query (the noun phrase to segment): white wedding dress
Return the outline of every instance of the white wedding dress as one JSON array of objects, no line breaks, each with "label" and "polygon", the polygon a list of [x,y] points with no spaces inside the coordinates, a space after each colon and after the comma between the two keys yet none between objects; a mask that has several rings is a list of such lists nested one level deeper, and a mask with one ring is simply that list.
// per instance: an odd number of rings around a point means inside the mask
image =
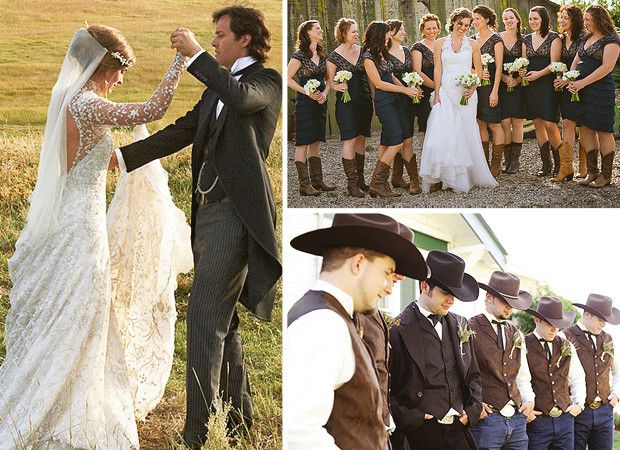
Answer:
[{"label": "white wedding dress", "polygon": [[58,223],[42,242],[36,244],[20,238],[8,266],[13,286],[9,296],[11,305],[6,321],[6,357],[0,369],[0,449],[123,449],[138,448],[136,417],[143,418],[161,398],[170,369],[174,347],[174,291],[177,273],[191,269],[189,230],[182,214],[172,204],[165,174],[158,161],[130,174],[122,175],[106,221],[106,174],[113,146],[111,127],[136,125],[161,118],[168,107],[185,65],[185,58],[177,55],[162,82],[147,102],[118,104],[97,96],[95,85],[89,81],[67,100],[67,107],[81,135],[75,160],[67,172],[58,206],[60,213]]},{"label": "white wedding dress", "polygon": [[[458,192],[468,192],[473,186],[494,187],[498,184],[491,174],[485,159],[476,118],[477,110],[477,93],[472,94],[467,105],[459,105],[464,89],[456,83],[457,77],[463,73],[470,72],[472,67],[472,50],[468,38],[464,37],[459,53],[455,53],[452,47],[450,34],[442,44],[442,75],[440,91],[440,103],[433,106],[429,116],[421,157],[420,170],[423,192],[429,192],[432,183],[442,182],[443,189],[450,188]],[[431,105],[435,95],[431,95]]]}]

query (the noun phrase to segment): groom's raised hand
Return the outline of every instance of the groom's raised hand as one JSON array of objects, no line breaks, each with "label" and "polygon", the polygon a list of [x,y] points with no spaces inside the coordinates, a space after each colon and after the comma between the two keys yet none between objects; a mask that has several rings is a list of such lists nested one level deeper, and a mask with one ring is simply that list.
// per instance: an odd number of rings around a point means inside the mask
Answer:
[{"label": "groom's raised hand", "polygon": [[191,58],[197,53],[203,50],[203,49],[198,42],[195,37],[194,33],[187,29],[183,28],[179,28],[173,32],[170,38],[171,44],[171,48],[173,48],[183,55]]}]

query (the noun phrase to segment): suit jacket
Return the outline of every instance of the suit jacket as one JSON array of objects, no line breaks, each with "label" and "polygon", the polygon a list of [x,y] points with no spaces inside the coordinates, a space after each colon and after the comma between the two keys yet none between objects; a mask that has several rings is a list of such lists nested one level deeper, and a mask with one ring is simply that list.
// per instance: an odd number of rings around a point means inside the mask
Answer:
[{"label": "suit jacket", "polygon": [[[393,417],[396,424],[396,433],[400,434],[417,429],[424,423],[424,415],[426,411],[418,410],[417,406],[423,395],[426,382],[425,369],[425,352],[421,345],[422,340],[420,324],[418,318],[419,311],[411,302],[395,320],[395,325],[390,330],[389,340],[392,350],[390,354],[389,364],[391,377],[390,405]],[[482,406],[482,392],[479,371],[474,351],[472,338],[462,346],[462,352],[459,344],[458,329],[467,326],[467,320],[463,317],[449,312],[444,318],[451,334],[455,355],[461,355],[457,359],[457,367],[460,377],[460,384],[464,408],[468,416],[470,425],[474,425],[478,422]]]},{"label": "suit jacket", "polygon": [[[276,126],[281,105],[281,77],[276,71],[256,62],[244,70],[243,74],[238,81],[210,55],[204,51],[187,70],[208,87],[194,108],[170,125],[146,139],[121,148],[122,155],[129,172],[151,161],[174,153],[193,143],[192,152],[192,194],[195,190],[199,172],[203,161],[214,165],[221,184],[236,213],[249,232],[248,247],[248,272],[240,300],[255,316],[270,321],[275,296],[276,284],[282,273],[275,232],[276,222],[276,211],[270,181],[265,164]],[[210,119],[214,115],[218,100],[225,105],[217,118],[215,134],[209,132]],[[198,204],[192,195],[192,243],[195,236],[195,216]]]}]

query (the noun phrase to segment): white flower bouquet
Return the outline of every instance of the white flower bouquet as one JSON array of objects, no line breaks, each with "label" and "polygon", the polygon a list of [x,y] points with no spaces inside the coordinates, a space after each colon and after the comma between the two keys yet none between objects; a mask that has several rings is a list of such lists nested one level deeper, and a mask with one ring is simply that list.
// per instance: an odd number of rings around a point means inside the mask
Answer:
[{"label": "white flower bouquet", "polygon": [[[559,62],[552,62],[549,67],[550,71],[555,75],[557,79],[562,79],[564,73],[568,70],[567,66],[563,63],[558,61]],[[555,90],[556,92],[560,92],[562,91],[562,87],[556,87]]]},{"label": "white flower bouquet", "polygon": [[[417,87],[423,85],[423,78],[416,72],[405,72],[402,77],[403,82],[406,83],[408,87]],[[414,96],[412,100],[414,104],[420,104],[420,99]]]},{"label": "white flower bouquet", "polygon": [[[515,69],[514,64],[512,63],[504,63],[503,66],[504,71],[510,76],[515,79],[519,77],[518,69]],[[513,86],[507,86],[507,92],[511,92],[515,91]]]},{"label": "white flower bouquet", "polygon": [[[489,53],[485,53],[481,55],[483,68],[488,71],[488,68],[489,64],[495,62],[495,59]],[[491,85],[491,81],[487,79],[483,79],[481,83],[482,86],[487,86]]]},{"label": "white flower bouquet", "polygon": [[[567,81],[571,82],[576,81],[580,74],[581,73],[577,70],[570,70],[572,71],[567,71],[563,74],[562,78]],[[571,98],[571,102],[575,102],[580,101],[579,93],[577,92],[576,92],[572,94]]]},{"label": "white flower bouquet", "polygon": [[[515,59],[515,60],[512,65],[512,70],[517,72],[522,68],[526,69],[529,65],[529,61],[527,58],[522,57]],[[521,86],[525,87],[525,86],[529,85],[529,83],[526,79],[522,77],[521,84]]]},{"label": "white flower bouquet", "polygon": [[[336,73],[333,80],[339,83],[347,83],[352,77],[352,73],[349,71],[345,70],[341,70]],[[343,103],[348,103],[351,99],[348,89],[343,92],[342,99]]]},{"label": "white flower bouquet", "polygon": [[303,87],[304,90],[307,96],[308,95],[315,93],[322,83],[316,79],[311,79],[307,81],[307,82]]},{"label": "white flower bouquet", "polygon": [[[468,73],[464,73],[460,75],[457,79],[457,85],[461,86],[466,90],[470,89],[470,88],[482,85],[480,79],[475,73],[469,72]],[[463,95],[460,101],[460,105],[468,105],[468,98]]]}]

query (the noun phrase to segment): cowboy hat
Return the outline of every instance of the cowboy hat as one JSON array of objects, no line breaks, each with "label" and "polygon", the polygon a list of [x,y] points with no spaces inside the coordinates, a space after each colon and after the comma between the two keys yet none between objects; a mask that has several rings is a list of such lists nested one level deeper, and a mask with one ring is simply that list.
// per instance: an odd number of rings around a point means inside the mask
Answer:
[{"label": "cowboy hat", "polygon": [[620,324],[620,311],[616,308],[612,307],[612,299],[606,296],[592,293],[588,297],[586,304],[573,303],[573,305],[591,313],[611,324],[616,325]]},{"label": "cowboy hat", "polygon": [[523,310],[528,309],[532,302],[532,296],[527,292],[523,290],[519,290],[520,280],[516,275],[501,271],[496,271],[491,274],[488,284],[486,284],[479,282],[478,285],[490,294],[503,300],[515,309]]},{"label": "cowboy hat", "polygon": [[567,327],[572,324],[576,316],[576,312],[563,311],[563,307],[562,302],[558,299],[553,297],[543,296],[540,300],[536,310],[533,310],[529,308],[524,311],[547,322],[555,327],[562,329]]},{"label": "cowboy hat", "polygon": [[475,301],[478,298],[479,290],[478,284],[472,276],[464,272],[465,268],[465,263],[463,259],[456,255],[448,252],[432,250],[428,255],[426,262],[431,272],[430,277],[426,280],[438,286],[458,299],[465,302]]}]

